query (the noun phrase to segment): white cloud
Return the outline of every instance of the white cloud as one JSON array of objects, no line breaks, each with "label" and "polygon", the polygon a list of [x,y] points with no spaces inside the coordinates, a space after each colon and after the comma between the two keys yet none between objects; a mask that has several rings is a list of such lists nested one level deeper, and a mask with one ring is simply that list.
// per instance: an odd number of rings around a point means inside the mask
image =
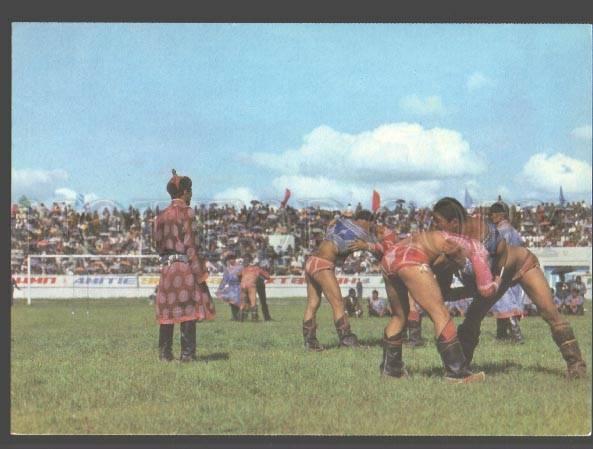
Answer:
[{"label": "white cloud", "polygon": [[[54,199],[60,201],[76,201],[78,193],[70,188],[65,187],[61,187],[54,191]],[[91,203],[98,200],[100,198],[97,194],[93,193],[87,193],[83,195],[83,201],[86,203]]]},{"label": "white cloud", "polygon": [[280,154],[262,153],[253,153],[252,160],[269,169],[285,175],[296,175],[314,178],[326,177],[333,180],[364,185],[445,179],[477,175],[485,171],[485,164],[481,157],[470,150],[469,145],[458,132],[441,128],[425,129],[418,124],[400,123],[381,125],[376,129],[355,134],[340,133],[327,126],[318,127],[305,137],[302,146],[296,150],[290,150]]},{"label": "white cloud", "polygon": [[245,205],[249,205],[250,201],[258,198],[249,188],[245,187],[233,187],[225,190],[214,195],[214,199],[222,203],[227,202],[230,204],[235,204],[239,201]]},{"label": "white cloud", "polygon": [[591,125],[585,125],[576,128],[572,130],[571,134],[574,138],[591,142],[593,134],[592,127]]},{"label": "white cloud", "polygon": [[409,113],[422,116],[437,115],[442,115],[446,113],[446,109],[444,106],[440,96],[429,96],[422,98],[415,94],[401,98],[399,104],[401,109]]},{"label": "white cloud", "polygon": [[84,202],[87,203],[91,203],[95,201],[99,200],[100,197],[97,194],[93,193],[86,193],[88,194],[84,194]]},{"label": "white cloud", "polygon": [[24,195],[31,199],[41,201],[45,201],[49,199],[58,186],[68,180],[68,173],[64,170],[59,169],[55,170],[31,169],[12,169],[12,175],[11,186],[13,199],[17,199]]},{"label": "white cloud", "polygon": [[482,73],[477,71],[468,76],[466,83],[467,90],[471,92],[485,87],[490,87],[494,85],[494,81]]},{"label": "white cloud", "polygon": [[354,204],[360,202],[364,205],[368,206],[370,202],[372,191],[376,190],[381,194],[382,204],[385,205],[400,198],[419,203],[427,203],[439,196],[443,184],[440,180],[392,182],[377,183],[372,185],[367,185],[348,180],[331,178],[324,176],[290,175],[283,175],[274,179],[272,185],[279,190],[285,186],[289,186],[296,200],[304,204],[307,200],[322,199],[332,200],[337,204],[347,205],[350,201]]},{"label": "white cloud", "polygon": [[72,201],[76,200],[77,192],[73,190],[68,188],[62,187],[63,188],[59,188],[54,191],[54,196],[61,199],[68,201]]},{"label": "white cloud", "polygon": [[576,193],[591,192],[592,174],[592,167],[589,163],[580,160],[574,159],[561,153],[557,153],[550,156],[544,153],[539,153],[532,156],[528,161],[524,167],[521,175],[529,185],[542,192],[549,193],[557,193],[561,185],[565,193]]}]

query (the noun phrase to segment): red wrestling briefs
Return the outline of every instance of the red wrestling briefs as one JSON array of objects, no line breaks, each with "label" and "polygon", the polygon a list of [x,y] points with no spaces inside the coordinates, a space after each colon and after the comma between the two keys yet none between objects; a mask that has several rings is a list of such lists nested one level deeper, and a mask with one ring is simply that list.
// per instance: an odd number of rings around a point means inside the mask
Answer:
[{"label": "red wrestling briefs", "polygon": [[311,276],[320,271],[327,269],[334,270],[335,264],[325,259],[315,256],[309,256],[305,264],[305,272]]},{"label": "red wrestling briefs", "polygon": [[381,261],[381,265],[382,269],[387,276],[396,275],[400,269],[409,266],[426,266],[428,269],[430,260],[426,253],[421,249],[409,243],[400,243],[390,247],[384,255]]},{"label": "red wrestling briefs", "polygon": [[529,252],[525,258],[519,270],[513,277],[511,281],[512,285],[516,284],[520,281],[524,274],[531,270],[540,266],[538,258],[533,253]]}]

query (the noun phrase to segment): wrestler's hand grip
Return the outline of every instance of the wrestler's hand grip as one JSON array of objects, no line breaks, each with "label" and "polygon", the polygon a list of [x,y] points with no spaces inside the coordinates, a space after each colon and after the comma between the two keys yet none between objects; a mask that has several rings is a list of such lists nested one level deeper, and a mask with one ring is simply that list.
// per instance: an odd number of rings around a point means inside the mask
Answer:
[{"label": "wrestler's hand grip", "polygon": [[359,239],[358,239],[348,244],[348,250],[353,252],[356,251],[371,251],[374,249],[370,244],[363,240]]},{"label": "wrestler's hand grip", "polygon": [[493,281],[487,284],[478,286],[478,291],[483,298],[490,298],[494,296],[498,291],[501,283],[501,279],[498,275]]}]

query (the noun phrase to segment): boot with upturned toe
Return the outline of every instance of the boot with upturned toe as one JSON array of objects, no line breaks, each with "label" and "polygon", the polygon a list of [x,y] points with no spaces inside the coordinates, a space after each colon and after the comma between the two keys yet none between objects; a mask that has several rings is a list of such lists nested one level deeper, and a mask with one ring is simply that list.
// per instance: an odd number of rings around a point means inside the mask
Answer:
[{"label": "boot with upturned toe", "polygon": [[339,347],[359,347],[358,337],[351,331],[350,325],[347,320],[346,315],[344,315],[334,323],[339,339]]},{"label": "boot with upturned toe", "polygon": [[316,336],[316,324],[314,319],[310,319],[303,322],[302,328],[303,332],[304,342],[305,348],[312,351],[323,351],[325,348],[321,345]]}]

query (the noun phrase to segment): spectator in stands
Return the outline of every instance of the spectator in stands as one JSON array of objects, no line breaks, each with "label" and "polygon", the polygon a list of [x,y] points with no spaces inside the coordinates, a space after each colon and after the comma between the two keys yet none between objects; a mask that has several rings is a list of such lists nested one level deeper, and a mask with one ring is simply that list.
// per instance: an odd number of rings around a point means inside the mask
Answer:
[{"label": "spectator in stands", "polygon": [[372,292],[371,297],[368,298],[368,310],[369,316],[380,317],[387,316],[391,316],[391,311],[390,306],[385,298],[380,298],[377,290],[375,288]]},{"label": "spectator in stands", "polygon": [[[329,223],[339,211],[311,207],[298,210],[288,206],[280,212],[258,201],[245,207],[213,204],[196,206],[194,211],[198,219],[196,233],[202,256],[217,266],[217,273],[224,272],[223,254],[232,251],[239,255],[257,251],[269,253],[270,273],[302,275],[303,262],[310,249],[318,246]],[[76,211],[70,205],[54,203],[51,209],[40,203],[33,206],[13,204],[11,210],[11,250],[24,261],[28,254],[39,254],[44,251],[48,254],[126,254],[135,253],[154,254],[154,222],[158,209],[147,208],[142,212],[132,207],[94,210]],[[583,203],[570,203],[561,207],[556,204],[547,203],[538,205],[512,205],[510,215],[512,224],[522,235],[528,247],[559,246],[591,246],[591,207]],[[402,239],[414,232],[426,230],[430,219],[430,208],[419,208],[402,200],[392,210],[384,208],[377,212],[378,221],[390,225]],[[348,272],[381,273],[377,261],[367,254],[349,257],[344,266]],[[268,236],[274,233],[292,234],[295,238],[295,245],[281,255],[268,245]],[[54,258],[35,268],[37,273],[46,272],[65,273]],[[142,266],[146,271],[158,272],[157,260],[146,259]],[[487,209],[482,210],[478,208],[478,212],[487,213]],[[117,267],[110,270],[116,273]]]}]

